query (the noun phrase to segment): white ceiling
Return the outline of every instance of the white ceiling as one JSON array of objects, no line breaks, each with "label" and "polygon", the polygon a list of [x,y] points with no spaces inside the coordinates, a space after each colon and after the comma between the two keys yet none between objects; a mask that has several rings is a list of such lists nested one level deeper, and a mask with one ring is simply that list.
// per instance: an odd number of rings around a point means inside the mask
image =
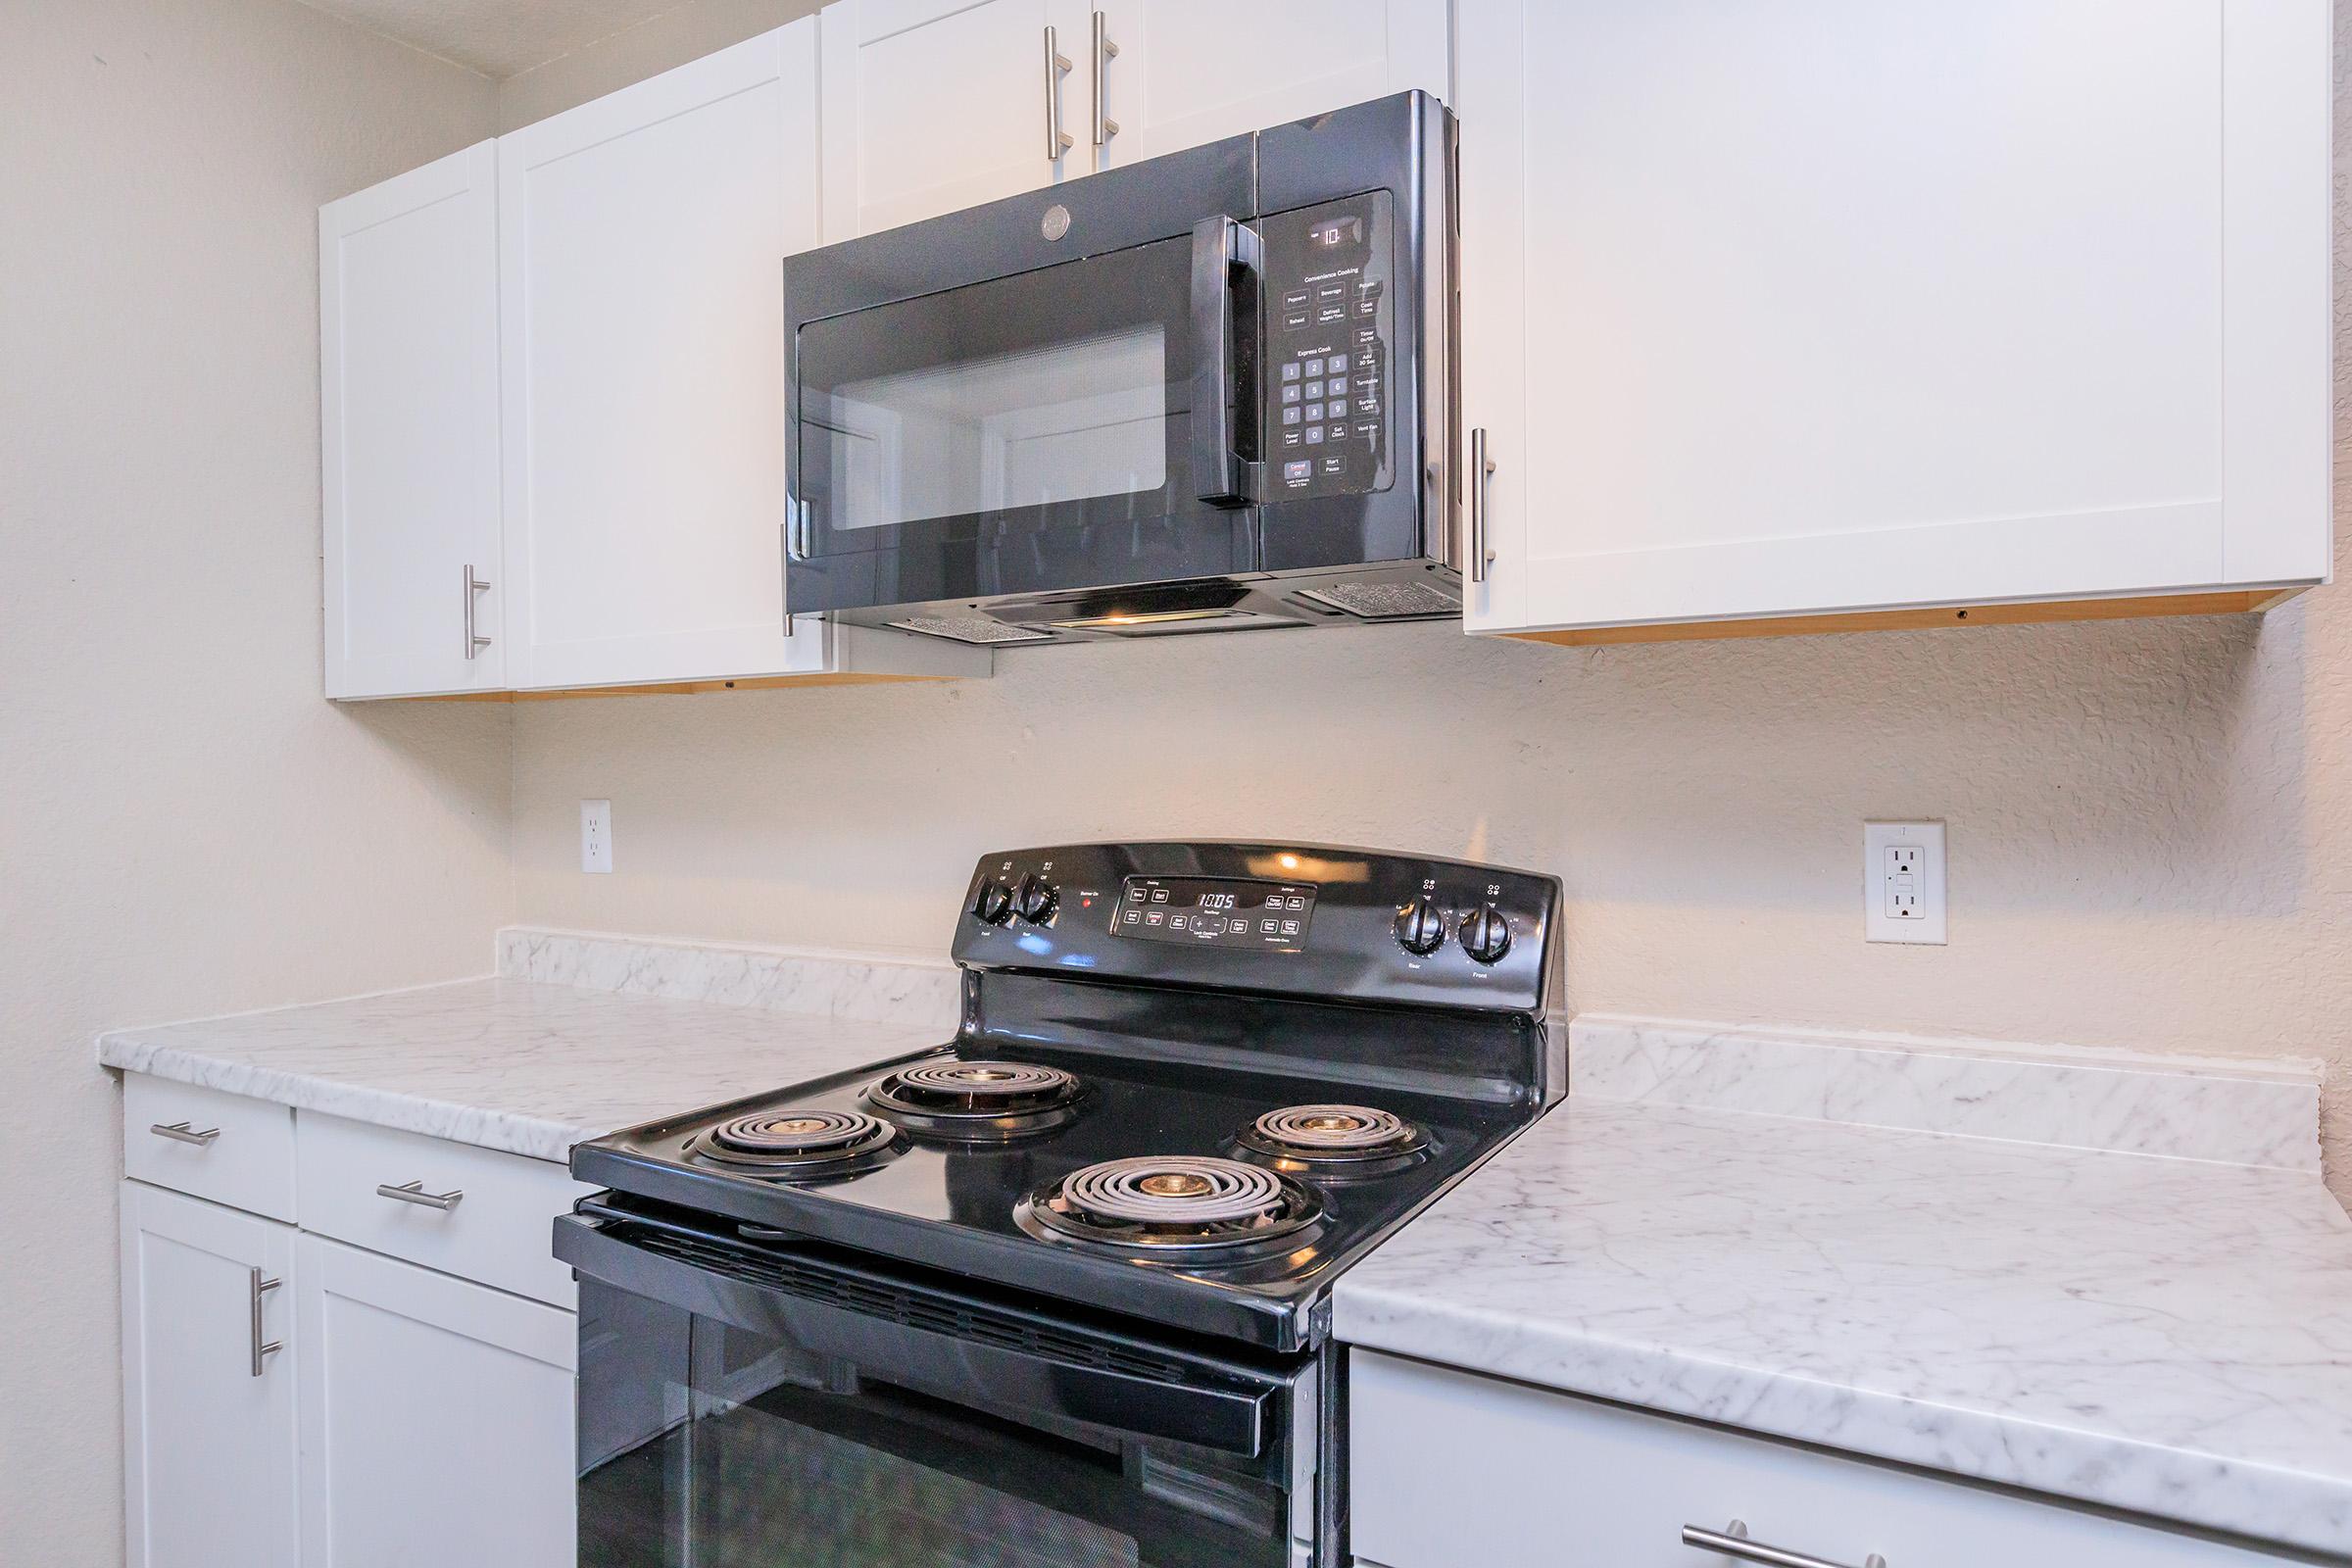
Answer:
[{"label": "white ceiling", "polygon": [[308,4],[494,78],[503,78],[543,64],[676,7],[680,0],[308,0]]}]

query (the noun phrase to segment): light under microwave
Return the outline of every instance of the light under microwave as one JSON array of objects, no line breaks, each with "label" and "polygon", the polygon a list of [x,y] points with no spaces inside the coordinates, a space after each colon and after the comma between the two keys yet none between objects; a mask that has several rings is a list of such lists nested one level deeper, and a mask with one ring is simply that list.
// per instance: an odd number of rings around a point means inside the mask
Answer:
[{"label": "light under microwave", "polygon": [[785,584],[789,611],[988,645],[1453,616],[1460,613],[1459,485],[1447,457],[1456,415],[1452,118],[1438,101],[1412,91],[799,255],[784,263],[789,486]]}]

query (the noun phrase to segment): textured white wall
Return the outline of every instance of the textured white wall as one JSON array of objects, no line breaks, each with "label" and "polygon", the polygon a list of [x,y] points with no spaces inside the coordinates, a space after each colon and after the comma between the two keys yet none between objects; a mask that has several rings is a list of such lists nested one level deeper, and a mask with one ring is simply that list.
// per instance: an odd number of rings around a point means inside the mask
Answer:
[{"label": "textured white wall", "polygon": [[119,1096],[91,1054],[99,1028],[312,999],[482,971],[510,902],[508,713],[486,705],[338,710],[321,701],[316,224],[318,204],[491,133],[496,96],[490,83],[284,0],[8,0],[0,5],[0,1179],[9,1222],[0,1279],[0,1562],[90,1568],[122,1562],[115,1184],[120,1172]]},{"label": "textured white wall", "polygon": [[[2335,1070],[2327,1122],[2334,1190],[2352,1197],[2352,587],[2334,587],[2257,619],[1903,633],[1570,653],[1428,629],[1250,635],[1006,655],[995,682],[533,705],[516,710],[517,906],[525,920],[638,932],[939,953],[971,859],[990,847],[1093,836],[1270,834],[1486,857],[1558,872],[1569,886],[1568,1001],[1582,1008],[2329,1058]],[[1950,822],[1950,947],[1868,947],[1861,938],[1859,823],[1867,816],[1938,816]],[[576,800],[614,800],[616,874],[577,872]],[[640,75],[673,62],[637,50],[627,63]]]}]

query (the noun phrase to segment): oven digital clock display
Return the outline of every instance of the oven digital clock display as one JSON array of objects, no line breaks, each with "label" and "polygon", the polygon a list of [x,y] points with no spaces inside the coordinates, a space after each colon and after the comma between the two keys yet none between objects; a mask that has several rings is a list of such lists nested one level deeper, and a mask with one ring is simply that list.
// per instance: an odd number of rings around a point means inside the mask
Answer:
[{"label": "oven digital clock display", "polygon": [[1311,918],[1316,891],[1312,885],[1213,878],[1165,878],[1127,877],[1110,915],[1112,932],[1123,936],[1198,946],[1294,952],[1302,946]]}]

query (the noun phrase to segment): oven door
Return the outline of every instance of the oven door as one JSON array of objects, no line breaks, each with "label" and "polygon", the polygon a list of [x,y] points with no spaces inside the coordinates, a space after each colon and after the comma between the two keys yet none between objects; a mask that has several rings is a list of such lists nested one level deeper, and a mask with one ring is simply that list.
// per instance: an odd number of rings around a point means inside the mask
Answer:
[{"label": "oven door", "polygon": [[788,529],[788,595],[796,612],[985,600],[1252,572],[1257,561],[1250,465],[1257,439],[1254,234],[1221,218],[1193,232],[802,322],[790,342],[793,514]]},{"label": "oven door", "polygon": [[557,1222],[557,1251],[580,1275],[579,1563],[604,1568],[1289,1568],[1311,1561],[1315,1362],[1275,1366],[1176,1348],[867,1266],[834,1250],[785,1240],[756,1245],[591,1202]]}]

